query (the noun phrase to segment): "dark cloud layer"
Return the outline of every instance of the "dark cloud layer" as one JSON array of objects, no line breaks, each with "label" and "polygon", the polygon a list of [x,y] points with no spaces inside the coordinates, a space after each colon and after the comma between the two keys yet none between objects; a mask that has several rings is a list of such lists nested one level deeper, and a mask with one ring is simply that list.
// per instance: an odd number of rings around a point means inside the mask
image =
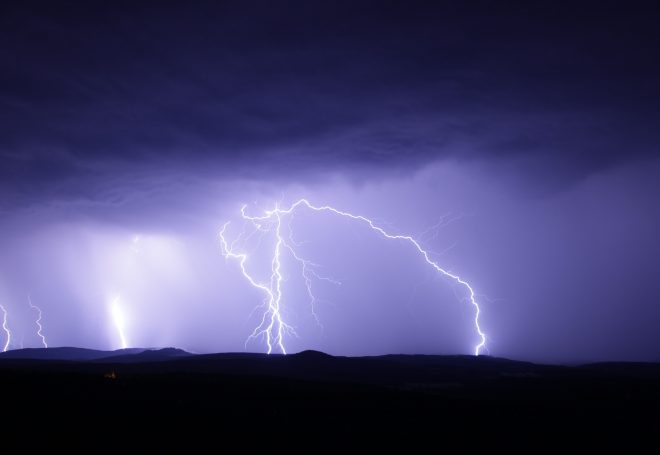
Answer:
[{"label": "dark cloud layer", "polygon": [[563,6],[550,2],[479,2],[462,4],[415,2],[194,2],[105,2],[27,2],[2,6],[0,24],[0,180],[17,193],[51,180],[76,179],[122,165],[173,168],[184,166],[261,177],[275,165],[292,175],[325,168],[407,168],[443,158],[501,160],[522,156],[544,178],[560,183],[623,161],[639,159],[655,153],[660,142],[656,126],[660,105],[657,15],[648,9],[610,2]]}]

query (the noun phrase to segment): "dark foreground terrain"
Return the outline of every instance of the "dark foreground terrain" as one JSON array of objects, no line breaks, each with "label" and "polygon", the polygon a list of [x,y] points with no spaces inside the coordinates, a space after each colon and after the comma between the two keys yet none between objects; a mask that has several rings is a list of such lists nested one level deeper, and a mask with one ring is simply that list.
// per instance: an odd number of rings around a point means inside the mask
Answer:
[{"label": "dark foreground terrain", "polygon": [[660,438],[660,364],[607,363],[573,367],[547,366],[487,357],[441,356],[390,356],[359,358],[334,357],[311,351],[285,356],[249,354],[190,355],[177,349],[153,350],[136,349],[108,352],[69,348],[11,351],[0,356],[0,439],[19,443],[26,451],[37,444],[96,451],[112,448],[129,451],[139,445],[162,449],[205,447],[210,452],[236,452],[228,447],[240,446],[247,450],[266,446],[278,453],[288,448],[311,451],[337,445],[349,451],[356,440],[371,447],[402,445],[409,448],[431,444],[432,452],[472,451],[477,448],[519,447],[536,451],[549,447],[571,450],[577,445],[589,447],[656,447]]}]

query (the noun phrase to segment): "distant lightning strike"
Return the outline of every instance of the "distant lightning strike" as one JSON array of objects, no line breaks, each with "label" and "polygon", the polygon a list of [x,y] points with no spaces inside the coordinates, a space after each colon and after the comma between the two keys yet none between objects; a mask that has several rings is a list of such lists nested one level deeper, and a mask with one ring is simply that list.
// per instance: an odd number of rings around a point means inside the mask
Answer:
[{"label": "distant lightning strike", "polygon": [[28,303],[31,309],[33,309],[37,311],[38,316],[35,322],[38,328],[37,334],[41,339],[44,348],[48,348],[48,347],[45,335],[43,333],[43,327],[41,323],[42,317],[42,310],[37,306],[32,303],[30,296],[28,296]]},{"label": "distant lightning strike", "polygon": [[126,349],[128,346],[127,340],[125,335],[124,326],[125,321],[123,313],[121,308],[119,304],[120,298],[118,295],[112,302],[110,308],[114,324],[117,330],[118,335],[120,340],[122,349]]},{"label": "distant lightning strike", "polygon": [[3,352],[7,352],[9,348],[11,341],[11,332],[8,327],[7,321],[8,317],[8,313],[3,305],[0,304],[0,309],[3,313],[3,320],[2,327],[5,332],[7,337],[6,342],[3,348]]},{"label": "distant lightning strike", "polygon": [[479,319],[481,311],[473,289],[470,284],[459,276],[444,269],[431,259],[429,253],[411,236],[390,234],[367,217],[342,211],[330,206],[315,206],[305,199],[300,199],[285,210],[276,205],[274,209],[265,211],[263,216],[251,216],[246,213],[246,205],[241,208],[242,219],[253,226],[255,231],[274,232],[276,241],[271,264],[271,273],[269,282],[260,284],[246,269],[248,254],[235,252],[235,245],[242,237],[244,230],[230,245],[225,236],[229,222],[225,223],[220,232],[220,241],[224,257],[238,260],[243,275],[251,285],[265,293],[264,312],[260,323],[251,334],[248,340],[261,336],[265,337],[269,354],[275,346],[286,355],[283,337],[288,333],[295,334],[294,329],[284,321],[282,310],[282,291],[281,254],[284,249],[290,252],[293,258],[301,265],[302,273],[311,301],[313,315],[318,320],[314,311],[315,298],[311,287],[312,277],[334,281],[317,275],[312,268],[315,264],[300,257],[291,244],[296,245],[289,234],[289,242],[282,234],[282,218],[288,215],[292,216],[297,207],[305,207],[316,212],[328,212],[363,223],[386,239],[403,241],[412,245],[419,253],[428,265],[443,276],[461,286],[467,291],[469,302],[474,308],[474,327],[481,341],[474,347],[474,354],[478,356],[486,343],[486,335],[481,329]]}]

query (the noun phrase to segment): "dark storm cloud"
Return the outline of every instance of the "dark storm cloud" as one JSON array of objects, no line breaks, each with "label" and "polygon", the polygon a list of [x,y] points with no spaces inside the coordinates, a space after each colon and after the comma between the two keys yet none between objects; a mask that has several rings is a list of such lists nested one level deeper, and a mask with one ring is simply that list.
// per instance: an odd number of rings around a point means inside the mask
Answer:
[{"label": "dark storm cloud", "polygon": [[[245,322],[262,297],[243,280],[235,262],[222,260],[217,231],[229,219],[238,233],[243,202],[255,216],[281,199],[283,204],[301,197],[374,218],[397,233],[419,235],[442,265],[473,283],[483,306],[483,324],[493,354],[537,360],[658,359],[658,232],[660,75],[658,15],[649,7],[604,2],[567,5],[554,2],[283,2],[24,2],[0,5],[0,298],[10,309],[10,325],[35,343],[33,317],[24,301],[27,293],[42,307],[52,345],[114,347],[117,334],[106,307],[119,292],[135,318],[129,334],[136,345],[190,347],[200,352],[241,350],[253,327]],[[446,288],[403,251],[353,224],[304,212],[292,220],[296,240],[343,285],[319,289],[320,313],[326,332],[301,313],[301,338],[291,346],[348,354],[396,352],[472,352],[472,313]],[[287,265],[287,299],[297,305],[307,304],[307,295]],[[440,233],[423,237],[443,214],[459,217]]]},{"label": "dark storm cloud", "polygon": [[605,2],[563,8],[550,2],[530,6],[525,3],[471,2],[466,5],[428,5],[412,2],[344,2],[320,5],[307,2],[229,2],[188,5],[174,2],[50,3],[23,2],[18,6],[3,5],[0,21],[0,179],[17,193],[52,180],[91,178],[98,172],[121,165],[173,168],[185,166],[264,177],[264,170],[276,165],[292,174],[326,168],[368,167],[405,168],[444,158],[496,160],[519,156],[544,162],[544,177],[561,182],[622,161],[640,158],[656,152],[660,66],[656,51],[659,35],[652,11]]}]

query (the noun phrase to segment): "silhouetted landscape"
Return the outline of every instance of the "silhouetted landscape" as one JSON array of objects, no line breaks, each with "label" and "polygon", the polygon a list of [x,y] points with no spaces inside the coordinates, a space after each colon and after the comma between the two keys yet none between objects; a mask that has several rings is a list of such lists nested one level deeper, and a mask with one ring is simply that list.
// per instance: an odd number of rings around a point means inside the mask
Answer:
[{"label": "silhouetted landscape", "polygon": [[0,385],[3,391],[4,429],[27,430],[53,441],[74,432],[70,444],[109,438],[110,433],[130,437],[153,446],[222,444],[224,440],[257,436],[251,445],[270,445],[271,437],[312,438],[333,445],[355,440],[380,444],[396,441],[412,443],[434,442],[438,444],[463,443],[473,447],[515,446],[558,445],[574,441],[596,446],[613,443],[634,444],[652,440],[660,428],[660,363],[602,363],[568,367],[535,364],[491,357],[390,355],[374,357],[336,357],[311,350],[288,356],[238,353],[194,355],[175,348],[102,351],[74,348],[18,349],[0,355]]}]

